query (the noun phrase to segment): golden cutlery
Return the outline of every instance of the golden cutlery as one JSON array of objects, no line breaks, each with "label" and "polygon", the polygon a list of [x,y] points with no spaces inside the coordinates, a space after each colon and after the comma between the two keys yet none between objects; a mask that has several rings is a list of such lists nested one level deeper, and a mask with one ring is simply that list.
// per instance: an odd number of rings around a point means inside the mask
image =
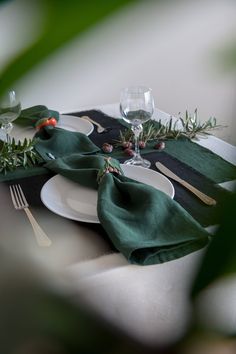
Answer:
[{"label": "golden cutlery", "polygon": [[88,121],[97,126],[97,132],[99,133],[103,133],[108,131],[110,129],[108,128],[103,127],[103,126],[92,119],[90,117],[86,116],[82,116],[79,118],[82,118]]},{"label": "golden cutlery", "polygon": [[155,164],[156,166],[162,173],[176,181],[182,185],[194,194],[207,205],[214,205],[216,204],[216,200],[210,197],[203,193],[175,174],[162,164],[160,162],[156,162]]},{"label": "golden cutlery", "polygon": [[45,233],[37,222],[29,209],[29,205],[26,199],[22,190],[21,186],[19,184],[17,185],[11,185],[10,188],[10,192],[13,204],[15,208],[15,209],[20,210],[24,209],[25,212],[30,222],[34,232],[38,245],[42,247],[46,247],[50,246],[52,242],[51,241]]}]

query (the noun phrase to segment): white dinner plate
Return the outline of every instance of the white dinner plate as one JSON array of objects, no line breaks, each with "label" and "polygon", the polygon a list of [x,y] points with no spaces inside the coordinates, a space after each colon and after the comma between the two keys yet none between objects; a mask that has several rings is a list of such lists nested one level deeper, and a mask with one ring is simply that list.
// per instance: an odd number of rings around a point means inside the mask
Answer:
[{"label": "white dinner plate", "polygon": [[[99,223],[97,212],[97,193],[95,190],[84,187],[60,175],[56,175],[45,183],[41,190],[41,199],[43,203],[48,209],[61,216],[74,220],[93,223]],[[174,189],[173,185],[168,178],[153,170],[129,165],[124,165],[120,165],[126,176],[140,182],[142,182],[152,186],[164,192],[172,198],[174,197]]]},{"label": "white dinner plate", "polygon": [[73,116],[67,115],[60,115],[60,117],[59,121],[57,125],[60,129],[61,128],[71,131],[76,131],[84,134],[88,136],[89,135],[91,134],[94,128],[93,124],[85,119]]},{"label": "white dinner plate", "polygon": [[[94,127],[92,123],[84,119],[69,115],[60,115],[59,122],[58,121],[57,127],[62,128],[66,130],[72,131],[76,131],[84,134],[88,136],[92,133]],[[22,140],[25,138],[30,139],[28,138],[33,138],[37,130],[33,127],[23,127],[17,126],[15,123],[11,136],[18,140]]]}]

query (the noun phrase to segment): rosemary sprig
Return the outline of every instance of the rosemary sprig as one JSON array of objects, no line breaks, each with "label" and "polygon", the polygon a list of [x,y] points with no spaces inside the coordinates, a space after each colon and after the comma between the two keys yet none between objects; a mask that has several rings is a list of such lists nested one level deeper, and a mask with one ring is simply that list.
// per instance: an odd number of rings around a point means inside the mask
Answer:
[{"label": "rosemary sprig", "polygon": [[[145,142],[153,140],[160,140],[177,139],[181,137],[185,137],[189,139],[197,138],[197,135],[209,135],[211,131],[222,127],[216,123],[216,118],[210,117],[206,122],[202,123],[199,120],[197,114],[197,108],[194,112],[192,117],[187,110],[183,119],[180,115],[174,122],[172,116],[166,124],[161,123],[161,120],[157,121],[151,120],[143,124],[143,130],[140,136],[140,140]],[[133,131],[128,127],[125,131],[120,131],[120,135],[116,145],[120,146],[123,142],[132,141],[133,137]]]},{"label": "rosemary sprig", "polygon": [[215,117],[210,117],[206,122],[202,123],[199,120],[197,114],[197,109],[195,109],[194,114],[193,116],[190,116],[187,111],[186,111],[184,119],[180,117],[179,118],[179,119],[182,124],[182,136],[184,136],[190,139],[195,138],[198,134],[201,135],[209,135],[211,131],[223,127],[219,125],[217,125]]},{"label": "rosemary sprig", "polygon": [[14,171],[18,167],[22,167],[26,168],[34,165],[37,163],[42,161],[40,156],[34,148],[37,141],[37,139],[27,139],[25,138],[23,142],[19,141],[17,143],[13,137],[7,141],[0,141],[0,172],[5,174],[9,171]]}]

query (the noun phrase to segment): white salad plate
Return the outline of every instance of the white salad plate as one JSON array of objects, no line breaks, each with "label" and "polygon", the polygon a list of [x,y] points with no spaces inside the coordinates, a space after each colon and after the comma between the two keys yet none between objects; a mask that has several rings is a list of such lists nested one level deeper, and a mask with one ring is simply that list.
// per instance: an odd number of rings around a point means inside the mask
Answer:
[{"label": "white salad plate", "polygon": [[76,131],[84,134],[88,136],[89,135],[91,134],[94,128],[93,124],[85,119],[83,118],[67,115],[60,115],[60,117],[57,127],[62,128],[66,130],[72,131]]},{"label": "white salad plate", "polygon": [[[93,223],[99,223],[97,212],[97,191],[78,184],[60,175],[55,175],[44,184],[41,190],[41,200],[46,207],[53,212],[61,216],[74,220]],[[172,198],[174,197],[174,189],[173,185],[168,178],[153,170],[140,167],[122,164],[121,166],[123,171],[126,176],[135,180],[149,185],[167,194]]]},{"label": "white salad plate", "polygon": [[[88,136],[89,135],[91,134],[94,128],[93,124],[85,119],[69,115],[60,115],[59,121],[56,126],[63,129],[70,131],[74,131],[82,133]],[[28,138],[27,139],[31,138],[35,135],[36,131],[34,127],[20,127],[15,124],[11,134],[11,136],[18,140],[24,140],[24,138]]]}]

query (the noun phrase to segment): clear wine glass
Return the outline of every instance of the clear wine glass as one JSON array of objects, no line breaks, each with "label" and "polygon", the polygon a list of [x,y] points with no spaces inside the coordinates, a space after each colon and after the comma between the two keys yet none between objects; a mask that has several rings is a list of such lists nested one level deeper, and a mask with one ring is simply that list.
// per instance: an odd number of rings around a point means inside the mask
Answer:
[{"label": "clear wine glass", "polygon": [[120,101],[120,112],[123,119],[131,125],[131,130],[134,132],[135,148],[134,156],[130,159],[123,163],[133,165],[149,168],[151,164],[148,160],[142,158],[140,154],[139,145],[139,136],[143,129],[142,124],[147,121],[152,117],[154,110],[154,101],[151,89],[143,86],[137,86],[133,87],[127,87],[121,90]]},{"label": "clear wine glass", "polygon": [[10,133],[13,127],[12,121],[13,121],[17,118],[18,118],[21,112],[21,104],[16,95],[15,91],[11,90],[8,90],[0,99],[0,117],[1,131],[3,131],[5,136],[5,138],[8,142],[10,139]]}]

